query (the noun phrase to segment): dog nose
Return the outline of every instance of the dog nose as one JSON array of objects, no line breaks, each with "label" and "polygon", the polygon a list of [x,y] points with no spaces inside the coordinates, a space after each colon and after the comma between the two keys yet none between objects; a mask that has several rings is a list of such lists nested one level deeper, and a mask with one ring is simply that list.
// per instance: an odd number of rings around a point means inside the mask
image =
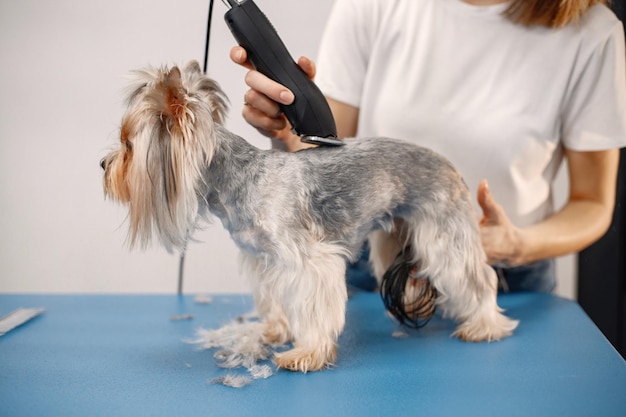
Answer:
[{"label": "dog nose", "polygon": [[100,162],[100,165],[103,170],[106,170],[106,162],[105,158],[102,158]]}]

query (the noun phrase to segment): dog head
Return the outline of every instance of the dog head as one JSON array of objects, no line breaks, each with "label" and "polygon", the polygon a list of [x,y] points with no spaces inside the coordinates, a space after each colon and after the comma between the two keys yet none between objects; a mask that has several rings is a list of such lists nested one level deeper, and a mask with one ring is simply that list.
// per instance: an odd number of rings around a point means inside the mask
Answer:
[{"label": "dog head", "polygon": [[198,213],[198,187],[202,180],[202,172],[209,164],[215,150],[217,138],[215,124],[222,124],[227,110],[227,99],[217,83],[203,75],[197,62],[193,61],[183,67],[182,71],[178,67],[154,69],[150,68],[134,72],[136,80],[127,98],[127,109],[122,119],[118,148],[109,153],[101,162],[104,173],[103,183],[105,196],[129,206],[129,243],[132,248],[138,242],[144,248],[155,234],[168,250],[182,247]]}]

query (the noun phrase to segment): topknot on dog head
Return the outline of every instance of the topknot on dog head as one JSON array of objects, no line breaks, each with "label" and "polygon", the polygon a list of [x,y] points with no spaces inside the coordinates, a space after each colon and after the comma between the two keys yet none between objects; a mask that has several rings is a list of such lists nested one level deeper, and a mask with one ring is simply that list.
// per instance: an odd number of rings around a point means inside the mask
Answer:
[{"label": "topknot on dog head", "polygon": [[185,116],[193,116],[195,110],[189,107],[198,104],[207,105],[214,123],[223,125],[228,111],[228,99],[218,83],[203,73],[198,62],[194,60],[184,65],[181,70],[179,66],[155,68],[151,67],[133,72],[132,76],[136,81],[129,92],[126,102],[129,107],[146,95],[155,95],[153,104],[157,106],[156,110],[161,114],[181,123],[185,121]]},{"label": "topknot on dog head", "polygon": [[[195,59],[186,64],[183,68],[181,76],[181,83],[187,93],[198,98],[202,101],[209,104],[214,122],[218,124],[224,124],[228,108],[228,99],[217,82],[204,74],[201,70],[199,63]],[[177,66],[170,69],[170,73],[176,69],[180,73]]]},{"label": "topknot on dog head", "polygon": [[186,96],[187,94],[183,86],[181,73],[178,67],[175,66],[166,73],[162,82],[165,101],[164,109],[167,115],[177,120],[183,117],[186,103]]}]

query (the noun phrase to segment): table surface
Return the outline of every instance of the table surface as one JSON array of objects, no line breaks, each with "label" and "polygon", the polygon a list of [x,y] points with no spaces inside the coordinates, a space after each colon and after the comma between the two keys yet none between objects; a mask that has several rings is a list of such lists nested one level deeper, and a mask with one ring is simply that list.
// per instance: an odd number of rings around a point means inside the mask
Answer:
[{"label": "table surface", "polygon": [[[436,316],[424,329],[407,330],[408,338],[391,337],[393,332],[402,329],[386,315],[377,294],[357,293],[348,302],[346,329],[340,339],[337,367],[308,375],[280,370],[267,379],[259,379],[240,389],[209,383],[212,379],[234,372],[218,367],[212,351],[201,351],[183,340],[193,338],[198,328],[217,328],[253,308],[248,295],[215,296],[210,304],[196,303],[193,296],[155,295],[138,296],[106,295],[65,296],[57,295],[0,295],[0,316],[20,307],[45,307],[46,313],[0,338],[0,416],[357,416],[603,416],[626,416],[626,364],[575,302],[553,296],[534,294],[500,295],[499,302],[509,315],[521,321],[515,336],[493,343],[466,343],[450,337],[455,324]],[[171,321],[171,315],[192,314],[193,320]]]}]

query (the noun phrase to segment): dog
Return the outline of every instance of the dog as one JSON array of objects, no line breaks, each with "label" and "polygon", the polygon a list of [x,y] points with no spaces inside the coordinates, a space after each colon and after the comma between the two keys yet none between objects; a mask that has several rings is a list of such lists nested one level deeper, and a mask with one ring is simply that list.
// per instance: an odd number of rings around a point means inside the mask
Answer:
[{"label": "dog", "polygon": [[[465,341],[494,341],[511,335],[518,322],[503,315],[497,304],[497,276],[487,263],[479,235],[478,216],[462,177],[445,158],[428,149],[390,138],[346,139],[345,146],[314,148],[293,153],[258,149],[223,127],[229,101],[217,83],[203,74],[197,61],[181,67],[149,68],[135,72],[136,83],[131,87],[120,129],[120,146],[102,159],[104,195],[129,206],[129,245],[145,247],[156,237],[169,251],[182,248],[198,219],[219,218],[239,248],[244,271],[253,278],[253,297],[263,325],[263,344],[294,343],[290,349],[273,355],[278,368],[304,372],[319,370],[335,364],[337,340],[344,326],[347,295],[345,276],[347,262],[358,258],[365,240],[369,239],[371,266],[379,282],[402,251],[436,291],[436,304],[445,315],[459,323],[453,334]],[[408,281],[399,302],[409,307],[423,291],[412,291],[412,281]]]}]

